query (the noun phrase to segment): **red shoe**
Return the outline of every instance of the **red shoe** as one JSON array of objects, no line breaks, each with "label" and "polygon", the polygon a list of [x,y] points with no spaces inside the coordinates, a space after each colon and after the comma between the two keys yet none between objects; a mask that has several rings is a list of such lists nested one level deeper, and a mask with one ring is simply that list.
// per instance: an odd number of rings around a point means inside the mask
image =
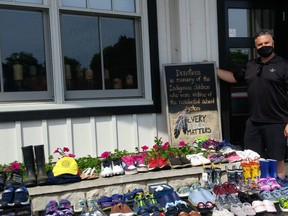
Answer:
[{"label": "red shoe", "polygon": [[153,171],[161,170],[160,169],[158,162],[156,158],[149,158],[148,163],[148,170],[150,171],[154,170]]},{"label": "red shoe", "polygon": [[169,164],[168,160],[160,156],[158,158],[158,163],[159,167],[163,170],[164,169],[171,169],[171,165]]}]

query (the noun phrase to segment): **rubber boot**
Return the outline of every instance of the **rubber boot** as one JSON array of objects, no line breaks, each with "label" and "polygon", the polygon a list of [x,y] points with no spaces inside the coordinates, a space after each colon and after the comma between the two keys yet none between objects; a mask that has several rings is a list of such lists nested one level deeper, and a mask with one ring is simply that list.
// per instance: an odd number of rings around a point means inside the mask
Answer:
[{"label": "rubber boot", "polygon": [[258,161],[252,161],[250,162],[251,166],[251,178],[254,183],[256,183],[258,178],[259,178],[259,166],[260,166]]},{"label": "rubber boot", "polygon": [[27,147],[22,147],[22,150],[25,167],[26,167],[27,177],[24,181],[24,185],[27,187],[33,187],[37,185],[35,171],[35,165],[34,156],[33,147],[31,146],[25,146]]},{"label": "rubber boot", "polygon": [[270,177],[269,168],[269,161],[265,160],[259,160],[260,168],[260,178],[266,178]]},{"label": "rubber boot", "polygon": [[236,184],[236,173],[235,166],[232,166],[232,167],[230,170],[226,165],[225,170],[226,168],[227,179],[228,183],[232,184]]},{"label": "rubber boot", "polygon": [[36,158],[37,170],[37,185],[45,185],[47,182],[48,178],[45,167],[45,158],[44,149],[44,145],[36,145],[38,146],[34,146],[35,154]]},{"label": "rubber boot", "polygon": [[267,160],[269,163],[269,175],[271,178],[275,178],[276,180],[277,176],[277,160],[271,159],[267,159]]},{"label": "rubber boot", "polygon": [[213,169],[211,168],[204,168],[204,170],[202,178],[204,181],[205,187],[208,188],[213,188],[214,184],[213,186]]},{"label": "rubber boot", "polygon": [[217,167],[215,167],[213,171],[213,185],[220,185],[221,183],[221,168]]},{"label": "rubber boot", "polygon": [[243,171],[243,179],[245,183],[246,181],[246,183],[252,178],[251,167],[250,162],[245,161],[244,160],[241,164]]}]

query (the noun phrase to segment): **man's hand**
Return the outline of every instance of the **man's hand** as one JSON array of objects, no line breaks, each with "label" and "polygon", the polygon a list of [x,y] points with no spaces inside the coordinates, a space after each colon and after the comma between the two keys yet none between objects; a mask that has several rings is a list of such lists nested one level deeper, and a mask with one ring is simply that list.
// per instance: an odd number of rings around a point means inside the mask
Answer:
[{"label": "man's hand", "polygon": [[287,137],[288,137],[288,125],[287,123],[284,129],[284,136]]}]

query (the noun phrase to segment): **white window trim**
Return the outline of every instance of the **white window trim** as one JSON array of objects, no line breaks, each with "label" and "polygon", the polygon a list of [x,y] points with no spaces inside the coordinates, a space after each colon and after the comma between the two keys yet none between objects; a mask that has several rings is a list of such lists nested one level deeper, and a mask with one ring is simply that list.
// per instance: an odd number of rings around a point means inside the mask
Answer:
[{"label": "white window trim", "polygon": [[[148,26],[148,20],[147,1],[136,0],[136,9],[141,14],[142,40],[143,69],[144,89],[144,98],[123,98],[99,100],[93,100],[65,101],[64,94],[64,80],[63,73],[58,72],[63,70],[62,66],[63,64],[62,60],[60,30],[59,13],[59,1],[52,1],[44,1],[44,9],[46,4],[50,10],[50,15],[49,17],[50,21],[51,35],[50,33],[52,51],[51,55],[52,61],[53,81],[54,89],[54,101],[48,102],[10,102],[0,103],[0,112],[8,112],[19,111],[50,110],[79,108],[108,107],[152,105],[154,104],[152,97],[152,90],[151,75],[150,62]],[[4,4],[11,5],[19,5],[18,3],[4,2]],[[34,7],[38,7],[38,5],[26,4]],[[43,4],[39,7],[43,8]]]}]

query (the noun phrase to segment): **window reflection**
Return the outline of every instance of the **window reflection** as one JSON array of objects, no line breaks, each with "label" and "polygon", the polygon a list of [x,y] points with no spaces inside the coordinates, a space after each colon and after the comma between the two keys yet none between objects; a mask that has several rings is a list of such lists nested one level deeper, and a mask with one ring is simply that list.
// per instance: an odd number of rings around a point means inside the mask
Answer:
[{"label": "window reflection", "polygon": [[19,2],[32,3],[41,4],[44,2],[41,0],[16,0],[14,1]]},{"label": "window reflection", "polygon": [[[6,10],[2,9],[0,12],[0,22],[1,30],[0,28],[1,48],[1,56],[3,76],[3,87],[4,92],[27,91],[42,91],[47,90],[46,69],[43,29],[43,16],[41,12]],[[30,28],[32,24],[33,28]]]},{"label": "window reflection", "polygon": [[[130,19],[106,18],[101,18],[88,16],[61,14],[61,19],[62,43],[64,58],[64,72],[66,83],[66,90],[92,90],[137,88],[137,70],[134,20]],[[101,36],[99,37],[100,32],[98,22],[101,24]],[[100,46],[100,40],[102,43]],[[104,64],[102,67],[102,61]]]},{"label": "window reflection", "polygon": [[135,12],[135,0],[114,0],[115,11],[133,12]]},{"label": "window reflection", "polygon": [[112,10],[112,0],[90,0],[90,8],[100,9],[105,10]]},{"label": "window reflection", "polygon": [[87,7],[86,2],[86,0],[62,0],[62,4],[63,6],[78,7],[85,8]]}]

